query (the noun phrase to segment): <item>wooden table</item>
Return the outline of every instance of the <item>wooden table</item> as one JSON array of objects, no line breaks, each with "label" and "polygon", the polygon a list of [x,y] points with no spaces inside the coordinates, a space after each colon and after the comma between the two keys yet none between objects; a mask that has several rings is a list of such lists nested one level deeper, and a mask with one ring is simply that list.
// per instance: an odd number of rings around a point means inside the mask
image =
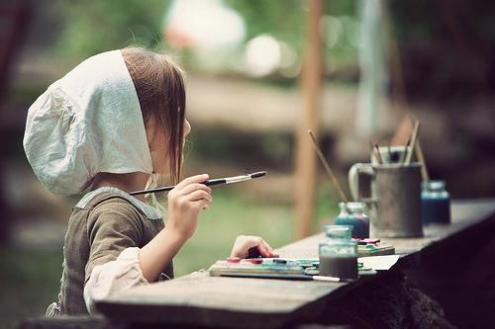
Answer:
[{"label": "wooden table", "polygon": [[[323,312],[329,301],[338,299],[356,287],[378,278],[380,274],[372,278],[362,278],[353,283],[330,283],[326,282],[210,277],[206,271],[200,271],[169,281],[133,288],[97,303],[97,309],[110,319],[135,323],[159,323],[188,326],[225,327],[234,328],[278,328],[288,324],[306,319],[310,320]],[[452,225],[433,225],[425,228],[424,238],[408,239],[388,239],[396,248],[397,253],[404,255],[395,266],[413,262],[422,254],[467,232],[470,228],[479,226],[488,221],[495,221],[490,215],[495,212],[495,200],[479,200],[481,201],[454,202],[452,206]],[[318,242],[324,237],[319,234],[288,245],[278,250],[282,257],[318,257]]]}]

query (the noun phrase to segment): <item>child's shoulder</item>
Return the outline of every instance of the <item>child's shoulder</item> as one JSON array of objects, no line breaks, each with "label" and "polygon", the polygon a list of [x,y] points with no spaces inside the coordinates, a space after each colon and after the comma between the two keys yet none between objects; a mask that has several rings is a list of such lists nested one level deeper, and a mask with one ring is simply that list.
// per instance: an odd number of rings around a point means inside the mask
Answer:
[{"label": "child's shoulder", "polygon": [[84,210],[97,217],[103,214],[108,215],[112,214],[117,216],[126,217],[133,217],[141,219],[155,220],[162,219],[161,214],[154,208],[116,188],[110,187],[103,187],[88,193],[76,204],[75,209]]}]

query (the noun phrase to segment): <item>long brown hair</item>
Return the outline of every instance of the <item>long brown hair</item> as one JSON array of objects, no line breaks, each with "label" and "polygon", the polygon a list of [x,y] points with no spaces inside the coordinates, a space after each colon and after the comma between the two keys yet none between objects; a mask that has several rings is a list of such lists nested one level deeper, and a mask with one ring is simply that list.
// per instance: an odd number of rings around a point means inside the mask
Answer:
[{"label": "long brown hair", "polygon": [[146,126],[151,118],[155,119],[158,127],[163,128],[164,137],[169,139],[168,145],[170,162],[169,164],[171,180],[176,183],[180,180],[181,172],[185,117],[186,105],[186,101],[184,81],[182,70],[165,55],[156,53],[140,48],[126,48],[122,50],[123,57],[132,79],[138,96],[145,124]]}]

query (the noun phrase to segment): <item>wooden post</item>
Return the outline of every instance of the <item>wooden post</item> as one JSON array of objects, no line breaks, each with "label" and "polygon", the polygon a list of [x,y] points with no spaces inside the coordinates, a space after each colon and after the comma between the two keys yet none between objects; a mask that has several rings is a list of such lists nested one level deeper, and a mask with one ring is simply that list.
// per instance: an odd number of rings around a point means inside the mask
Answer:
[{"label": "wooden post", "polygon": [[303,110],[298,124],[296,138],[297,142],[296,157],[295,190],[296,220],[296,230],[297,238],[300,239],[311,234],[314,215],[316,188],[316,156],[312,147],[310,138],[307,131],[310,129],[318,136],[319,126],[319,109],[323,66],[322,51],[322,38],[320,24],[321,18],[323,14],[323,0],[308,0],[309,7],[309,11],[307,19],[306,44],[306,48],[302,74]]}]

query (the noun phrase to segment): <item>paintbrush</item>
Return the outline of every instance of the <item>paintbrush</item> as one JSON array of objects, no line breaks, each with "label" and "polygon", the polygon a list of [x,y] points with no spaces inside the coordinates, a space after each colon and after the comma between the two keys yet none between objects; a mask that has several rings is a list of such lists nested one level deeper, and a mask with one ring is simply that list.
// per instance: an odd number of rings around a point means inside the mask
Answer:
[{"label": "paintbrush", "polygon": [[[242,182],[256,178],[262,177],[267,174],[266,170],[261,172],[257,172],[238,176],[215,179],[208,180],[202,183],[207,186],[211,186],[225,184],[230,184]],[[138,195],[152,193],[162,192],[166,192],[172,190],[176,186],[167,186],[146,190],[131,192],[130,195]]]},{"label": "paintbrush", "polygon": [[410,150],[409,152],[409,149],[406,149],[406,158],[404,164],[405,165],[409,165],[412,159],[412,157],[414,150],[416,146],[417,138],[419,129],[419,125],[420,125],[418,120],[415,120],[414,127],[411,138],[410,145],[411,145]]},{"label": "paintbrush", "polygon": [[425,181],[429,181],[429,176],[425,160],[423,152],[421,147],[419,137],[416,143],[416,149],[415,147],[416,156],[421,164],[421,170],[422,180]]},{"label": "paintbrush", "polygon": [[404,165],[405,160],[407,156],[408,151],[410,144],[411,139],[409,136],[405,145],[404,153],[402,155],[400,162],[401,165]]},{"label": "paintbrush", "polygon": [[384,162],[379,150],[379,148],[377,144],[370,141],[369,143],[370,143],[371,152],[374,153],[376,153],[376,157],[378,162],[378,164],[384,164]]},{"label": "paintbrush", "polygon": [[327,174],[337,189],[339,193],[341,198],[343,202],[348,202],[348,198],[346,196],[342,188],[333,172],[325,158],[322,152],[314,135],[311,130],[307,130],[312,140],[315,151],[317,154],[326,171]]}]

